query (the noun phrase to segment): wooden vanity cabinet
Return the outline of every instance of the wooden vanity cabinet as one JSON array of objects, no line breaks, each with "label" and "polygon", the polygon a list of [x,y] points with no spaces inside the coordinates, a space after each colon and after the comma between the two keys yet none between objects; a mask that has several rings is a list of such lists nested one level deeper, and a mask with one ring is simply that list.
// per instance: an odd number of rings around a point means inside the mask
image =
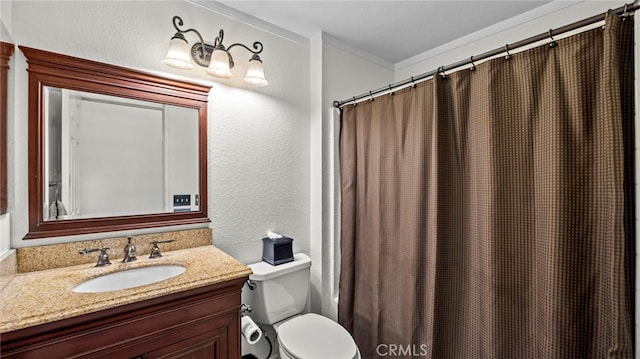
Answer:
[{"label": "wooden vanity cabinet", "polygon": [[5,358],[110,358],[240,358],[240,323],[241,288],[249,277],[243,277],[225,282],[172,294],[66,319],[0,334],[0,357]]}]

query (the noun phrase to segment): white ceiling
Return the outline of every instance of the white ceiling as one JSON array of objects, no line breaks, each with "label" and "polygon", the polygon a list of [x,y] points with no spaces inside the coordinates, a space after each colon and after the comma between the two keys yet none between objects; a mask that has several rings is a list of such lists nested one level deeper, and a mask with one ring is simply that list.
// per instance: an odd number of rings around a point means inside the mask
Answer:
[{"label": "white ceiling", "polygon": [[365,55],[377,63],[390,67],[443,45],[489,28],[496,29],[513,21],[518,18],[525,21],[550,11],[548,5],[552,5],[557,9],[560,2],[562,7],[572,5],[573,1],[556,1],[552,4],[548,1],[451,1],[418,0],[380,1],[375,0],[335,1],[307,0],[301,1],[263,0],[259,1],[231,0],[216,1],[210,0],[190,0],[202,6],[280,35],[306,40],[316,35],[321,31],[334,42]]}]

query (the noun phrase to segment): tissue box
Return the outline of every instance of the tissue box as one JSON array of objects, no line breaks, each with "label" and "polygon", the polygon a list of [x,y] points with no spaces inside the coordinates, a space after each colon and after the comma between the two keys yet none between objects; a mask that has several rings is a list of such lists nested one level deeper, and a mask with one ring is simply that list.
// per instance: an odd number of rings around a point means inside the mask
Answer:
[{"label": "tissue box", "polygon": [[263,244],[263,253],[262,260],[272,265],[277,265],[293,261],[292,243],[293,239],[288,237],[284,237],[278,238],[270,238],[268,237],[262,238]]}]

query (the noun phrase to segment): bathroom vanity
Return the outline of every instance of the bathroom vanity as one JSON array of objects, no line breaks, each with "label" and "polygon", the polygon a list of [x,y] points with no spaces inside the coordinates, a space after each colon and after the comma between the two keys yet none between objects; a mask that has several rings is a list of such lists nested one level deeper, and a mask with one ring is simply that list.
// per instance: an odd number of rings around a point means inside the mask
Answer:
[{"label": "bathroom vanity", "polygon": [[[23,240],[95,233],[129,231],[183,225],[206,226],[210,221],[207,214],[207,116],[209,85],[184,81],[113,65],[18,45],[27,62],[28,92],[15,95],[28,97],[28,150],[29,228]],[[196,246],[173,248],[173,244],[183,244],[192,242],[191,234],[137,234],[138,260],[123,264],[117,256],[124,245],[119,238],[67,243],[53,246],[28,246],[16,249],[13,276],[0,290],[0,354],[1,358],[239,358],[241,288],[251,272],[249,268],[211,245],[211,230],[196,237],[203,241]],[[81,283],[111,273],[152,266],[184,266],[184,273],[154,283],[125,289],[78,293],[73,289]],[[95,258],[79,254],[93,253],[98,246],[114,255],[111,265],[103,267],[80,261]],[[163,248],[163,257],[149,258],[149,243],[168,236],[176,242]],[[112,173],[127,173],[127,181],[111,181]],[[4,186],[0,186],[0,208],[4,205]],[[139,157],[134,161],[123,161],[135,154]],[[93,193],[87,188],[100,181]],[[59,260],[76,262],[58,265]],[[2,45],[3,60],[8,52]],[[119,143],[117,152],[112,143]]]},{"label": "bathroom vanity", "polygon": [[[2,358],[151,358],[240,358],[239,310],[241,302],[241,288],[252,271],[212,245],[168,252],[158,259],[141,258],[133,263],[114,263],[108,267],[97,268],[86,264],[76,266],[19,274],[2,290],[0,332]],[[183,274],[157,283],[123,290],[93,293],[76,293],[72,290],[78,283],[93,277],[135,266],[140,267],[166,264],[181,265],[187,269]]]}]

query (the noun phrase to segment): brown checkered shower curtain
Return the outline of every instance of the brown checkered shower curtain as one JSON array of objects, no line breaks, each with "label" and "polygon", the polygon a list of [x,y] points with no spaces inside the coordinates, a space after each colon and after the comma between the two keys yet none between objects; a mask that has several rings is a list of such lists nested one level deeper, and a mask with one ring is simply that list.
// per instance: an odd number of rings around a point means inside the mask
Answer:
[{"label": "brown checkered shower curtain", "polygon": [[564,359],[573,358],[632,358],[633,327],[633,191],[632,162],[633,80],[633,21],[608,14],[605,29],[598,28],[558,41],[556,47],[543,46],[480,64],[475,71],[463,70],[369,101],[343,107],[340,146],[342,217],[339,320],[353,335],[365,358],[379,357]]}]

